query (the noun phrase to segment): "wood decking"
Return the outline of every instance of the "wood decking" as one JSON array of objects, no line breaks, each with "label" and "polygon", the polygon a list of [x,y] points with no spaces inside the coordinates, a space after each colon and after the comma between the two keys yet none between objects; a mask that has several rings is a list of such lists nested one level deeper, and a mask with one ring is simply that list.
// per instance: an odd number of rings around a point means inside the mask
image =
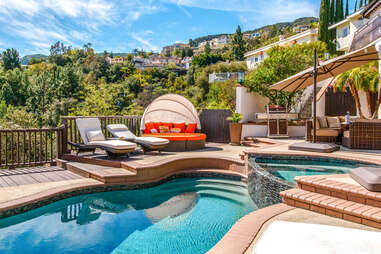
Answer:
[{"label": "wood decking", "polygon": [[83,177],[62,168],[55,166],[39,166],[37,167],[23,168],[8,170],[0,170],[0,187],[6,187],[33,184],[49,182],[53,182],[70,180],[79,179]]}]

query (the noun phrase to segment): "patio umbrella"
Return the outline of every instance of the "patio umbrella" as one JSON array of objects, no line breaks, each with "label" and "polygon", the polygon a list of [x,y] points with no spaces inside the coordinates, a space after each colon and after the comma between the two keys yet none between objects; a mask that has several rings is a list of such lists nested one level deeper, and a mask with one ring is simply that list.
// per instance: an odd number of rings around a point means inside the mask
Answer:
[{"label": "patio umbrella", "polygon": [[316,48],[314,51],[314,66],[307,69],[301,72],[275,84],[269,88],[282,91],[294,92],[306,88],[307,86],[314,85],[313,100],[313,142],[316,143],[316,96],[317,92],[316,83],[334,77],[346,71],[363,65],[375,60],[379,60],[379,55],[375,45],[377,43],[374,42],[363,48],[318,64],[317,53]]}]

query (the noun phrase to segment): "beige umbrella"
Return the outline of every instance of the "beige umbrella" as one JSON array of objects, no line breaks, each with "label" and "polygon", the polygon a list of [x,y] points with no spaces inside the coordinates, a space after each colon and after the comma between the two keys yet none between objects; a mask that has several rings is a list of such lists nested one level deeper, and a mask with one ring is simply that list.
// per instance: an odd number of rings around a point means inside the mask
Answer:
[{"label": "beige umbrella", "polygon": [[[351,69],[361,66],[375,60],[379,60],[379,56],[374,43],[363,48],[321,63],[317,67],[317,82],[331,78]],[[313,85],[314,68],[311,67],[299,73],[281,81],[271,86],[270,88],[275,90],[293,92],[306,88],[308,86]]]},{"label": "beige umbrella", "polygon": [[376,42],[376,41],[363,48],[318,64],[317,59],[317,52],[315,48],[314,53],[314,66],[275,84],[269,88],[282,91],[294,92],[306,88],[307,86],[314,85],[313,100],[313,142],[316,143],[316,118],[317,82],[332,78],[346,71],[363,65],[375,60],[379,60],[379,54],[375,46]]}]

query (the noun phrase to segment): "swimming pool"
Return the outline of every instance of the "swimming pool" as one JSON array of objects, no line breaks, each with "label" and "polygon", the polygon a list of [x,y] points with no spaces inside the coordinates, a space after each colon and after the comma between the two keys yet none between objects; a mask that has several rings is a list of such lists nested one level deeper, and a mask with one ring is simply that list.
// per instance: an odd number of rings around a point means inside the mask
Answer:
[{"label": "swimming pool", "polygon": [[295,183],[294,179],[296,176],[313,175],[341,174],[349,173],[350,170],[359,167],[366,165],[364,164],[347,160],[342,160],[322,158],[309,158],[303,157],[299,158],[279,157],[256,157],[255,162],[264,169],[268,170],[268,172],[288,182]]},{"label": "swimming pool", "polygon": [[183,178],[173,180],[158,186],[150,188],[135,190],[104,192],[78,196],[66,199],[20,214],[0,220],[0,253],[112,253],[116,254],[125,253],[204,253],[215,245],[238,219],[257,208],[248,194],[247,185],[239,181],[216,178]]},{"label": "swimming pool", "polygon": [[248,164],[248,189],[251,197],[259,208],[267,207],[267,206],[282,202],[282,198],[279,194],[280,192],[288,189],[295,188],[295,183],[294,179],[296,176],[311,175],[343,174],[348,172],[352,169],[371,164],[364,164],[349,160],[343,160],[324,157],[300,156],[265,155],[264,155],[250,157]]}]

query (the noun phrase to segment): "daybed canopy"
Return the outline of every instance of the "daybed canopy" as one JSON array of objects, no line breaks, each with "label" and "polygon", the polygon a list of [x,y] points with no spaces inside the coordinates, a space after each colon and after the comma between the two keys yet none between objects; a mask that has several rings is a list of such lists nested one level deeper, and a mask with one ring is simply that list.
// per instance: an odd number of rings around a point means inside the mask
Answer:
[{"label": "daybed canopy", "polygon": [[175,94],[166,94],[155,99],[146,109],[141,120],[141,129],[145,129],[145,123],[150,122],[164,122],[181,123],[185,122],[186,124],[191,123],[197,123],[197,129],[201,129],[201,126],[197,111],[191,102],[183,96]]}]

